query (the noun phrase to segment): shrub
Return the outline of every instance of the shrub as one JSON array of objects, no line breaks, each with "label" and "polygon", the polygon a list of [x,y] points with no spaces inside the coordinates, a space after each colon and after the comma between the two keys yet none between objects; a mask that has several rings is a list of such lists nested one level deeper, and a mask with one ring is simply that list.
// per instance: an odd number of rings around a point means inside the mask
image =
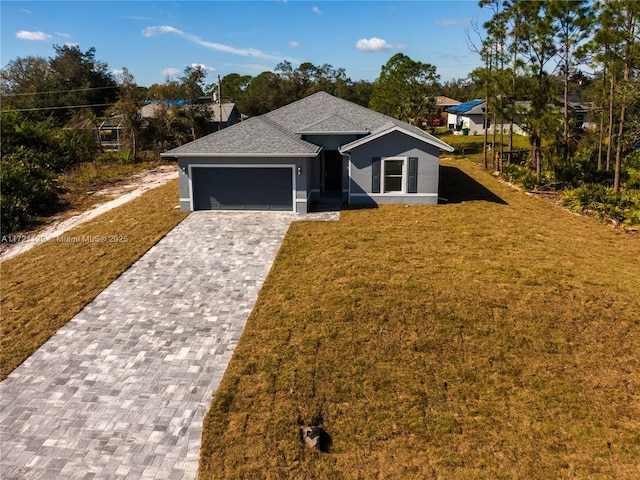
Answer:
[{"label": "shrub", "polygon": [[637,148],[625,158],[625,162],[623,164],[623,175],[625,183],[625,187],[628,189],[640,189],[640,148]]},{"label": "shrub", "polygon": [[513,164],[507,164],[509,165],[504,165],[502,174],[505,179],[510,182],[519,185],[528,190],[533,189],[536,185],[536,176],[529,168],[523,165]]},{"label": "shrub", "polygon": [[122,151],[117,153],[117,158],[118,162],[122,164],[130,164],[135,163],[135,159],[131,151]]},{"label": "shrub", "polygon": [[59,131],[54,137],[57,147],[59,157],[64,160],[61,166],[58,170],[65,170],[69,167],[77,164],[92,161],[97,153],[98,149],[93,132],[86,129],[65,129]]},{"label": "shrub", "polygon": [[574,189],[565,191],[561,198],[563,205],[573,212],[592,215],[602,220],[612,220],[617,224],[628,226],[640,225],[640,189],[626,189],[617,194],[613,188],[597,184],[584,184]]},{"label": "shrub", "polygon": [[2,191],[0,197],[1,219],[2,220],[1,231],[2,235],[20,230],[30,221],[38,215],[50,213],[58,206],[58,195],[54,174],[43,163],[47,164],[32,150],[21,149],[13,153],[3,156],[0,162],[0,182],[2,186]]}]

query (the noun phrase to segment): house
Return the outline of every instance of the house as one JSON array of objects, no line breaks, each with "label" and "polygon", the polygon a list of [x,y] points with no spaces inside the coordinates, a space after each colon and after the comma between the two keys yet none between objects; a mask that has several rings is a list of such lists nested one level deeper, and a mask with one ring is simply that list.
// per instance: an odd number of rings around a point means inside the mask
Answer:
[{"label": "house", "polygon": [[447,109],[448,116],[447,123],[449,130],[456,132],[464,131],[463,129],[480,134],[484,134],[484,128],[485,102],[482,100],[474,100],[452,106]]},{"label": "house", "polygon": [[211,103],[207,105],[207,108],[211,113],[210,121],[213,132],[230,126],[244,120],[235,104],[235,103]]},{"label": "house", "polygon": [[[206,109],[209,126],[208,128],[209,132],[214,132],[242,121],[242,117],[235,103],[221,103],[215,102],[209,97],[202,97],[193,102],[192,104],[201,105]],[[157,100],[153,101],[148,101],[140,110],[141,118],[148,120],[157,116],[165,109],[172,106],[179,108],[186,108],[190,103],[184,100]]]},{"label": "house", "polygon": [[448,108],[461,104],[461,102],[451,98],[444,96],[435,96],[435,102],[437,107],[438,117],[432,121],[432,126],[435,127],[443,126],[447,124],[448,115],[446,112]]},{"label": "house", "polygon": [[[574,128],[581,130],[589,131],[593,132],[597,129],[596,114],[601,109],[590,102],[585,104],[578,101],[569,101],[568,106],[569,116],[572,120]],[[559,108],[560,114],[564,115],[564,104],[560,99],[553,103]]]},{"label": "house", "polygon": [[[485,132],[484,125],[486,104],[484,100],[477,99],[449,107],[446,111],[448,115],[447,123],[448,129],[455,133],[461,133],[465,130],[472,135],[483,135]],[[513,132],[520,135],[528,135],[521,120],[522,114],[517,114],[513,124]],[[515,109],[520,110],[528,108],[528,102],[516,102]],[[491,123],[491,116],[487,120],[487,133],[492,134],[494,126]],[[505,134],[510,127],[509,119],[504,119],[503,127]],[[500,130],[500,123],[495,126],[497,134]]]},{"label": "house", "polygon": [[407,204],[438,203],[439,155],[441,150],[452,152],[452,147],[420,129],[324,92],[319,92],[266,114],[252,118],[164,153],[163,157],[177,159],[180,179],[180,204],[182,210],[277,210],[306,213],[313,202],[329,195],[353,205],[399,203]]},{"label": "house", "polygon": [[457,106],[455,105],[460,105],[462,102],[450,98],[445,96],[436,96],[435,99],[436,104],[439,109],[443,109],[444,110],[450,107]]},{"label": "house", "polygon": [[[448,117],[447,121],[448,129],[457,133],[467,129],[470,134],[484,135],[484,122],[485,100],[473,100],[468,102],[451,106],[446,109]],[[575,128],[593,132],[597,127],[593,114],[599,109],[592,104],[585,104],[575,101],[568,101],[569,114]],[[526,116],[531,106],[531,102],[527,100],[513,102],[513,107],[515,111],[513,127],[515,134],[528,135],[526,128]],[[559,98],[549,104],[549,108],[557,112],[558,122],[562,121],[564,110],[564,102]],[[509,120],[505,118],[502,128],[506,130],[510,128]],[[487,133],[493,133],[493,126],[489,117]],[[494,126],[499,133],[501,125],[499,123]]]}]

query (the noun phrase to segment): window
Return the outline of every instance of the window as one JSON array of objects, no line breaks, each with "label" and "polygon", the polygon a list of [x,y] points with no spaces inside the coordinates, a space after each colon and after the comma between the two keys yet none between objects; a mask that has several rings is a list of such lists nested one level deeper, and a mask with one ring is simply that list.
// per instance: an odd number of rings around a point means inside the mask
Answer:
[{"label": "window", "polygon": [[384,159],[383,164],[383,193],[391,193],[395,192],[404,193],[405,187],[404,175],[405,163],[404,159],[390,158],[388,159]]}]

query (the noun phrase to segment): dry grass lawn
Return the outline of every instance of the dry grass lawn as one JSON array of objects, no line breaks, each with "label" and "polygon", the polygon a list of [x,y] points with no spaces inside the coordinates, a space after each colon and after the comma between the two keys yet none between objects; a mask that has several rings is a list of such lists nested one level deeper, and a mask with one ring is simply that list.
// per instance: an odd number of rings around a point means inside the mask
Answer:
[{"label": "dry grass lawn", "polygon": [[187,215],[174,209],[178,202],[178,182],[175,180],[99,217],[95,220],[73,230],[63,236],[71,242],[49,241],[15,258],[2,262],[1,267],[2,313],[0,351],[0,380],[4,378],[151,247]]},{"label": "dry grass lawn", "polygon": [[[62,174],[57,179],[63,193],[61,197],[62,205],[61,211],[66,215],[71,215],[88,209],[94,205],[110,200],[104,196],[93,194],[97,191],[129,181],[133,175],[138,174],[146,170],[166,165],[166,162],[153,157],[148,160],[132,163],[122,163],[115,161],[94,161],[80,164],[70,171]],[[47,222],[48,218],[43,218],[42,222]]]},{"label": "dry grass lawn", "polygon": [[[451,203],[435,206],[397,206],[343,211],[341,222],[299,222],[291,226],[207,416],[201,455],[201,478],[338,479],[438,478],[455,479],[640,478],[640,240],[591,220],[576,216],[503,185],[467,160],[444,163],[441,193]],[[329,454],[304,448],[297,435],[301,424],[321,424],[333,438]]]}]

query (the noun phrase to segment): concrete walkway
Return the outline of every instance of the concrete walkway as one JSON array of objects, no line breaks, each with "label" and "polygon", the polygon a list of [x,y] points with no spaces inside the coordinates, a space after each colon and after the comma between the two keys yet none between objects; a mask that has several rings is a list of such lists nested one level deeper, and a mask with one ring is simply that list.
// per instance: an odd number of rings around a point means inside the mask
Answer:
[{"label": "concrete walkway", "polygon": [[292,213],[261,213],[196,212],[192,214],[146,254],[0,384],[0,479],[196,479],[203,417],[217,388],[290,222],[296,218]]}]

